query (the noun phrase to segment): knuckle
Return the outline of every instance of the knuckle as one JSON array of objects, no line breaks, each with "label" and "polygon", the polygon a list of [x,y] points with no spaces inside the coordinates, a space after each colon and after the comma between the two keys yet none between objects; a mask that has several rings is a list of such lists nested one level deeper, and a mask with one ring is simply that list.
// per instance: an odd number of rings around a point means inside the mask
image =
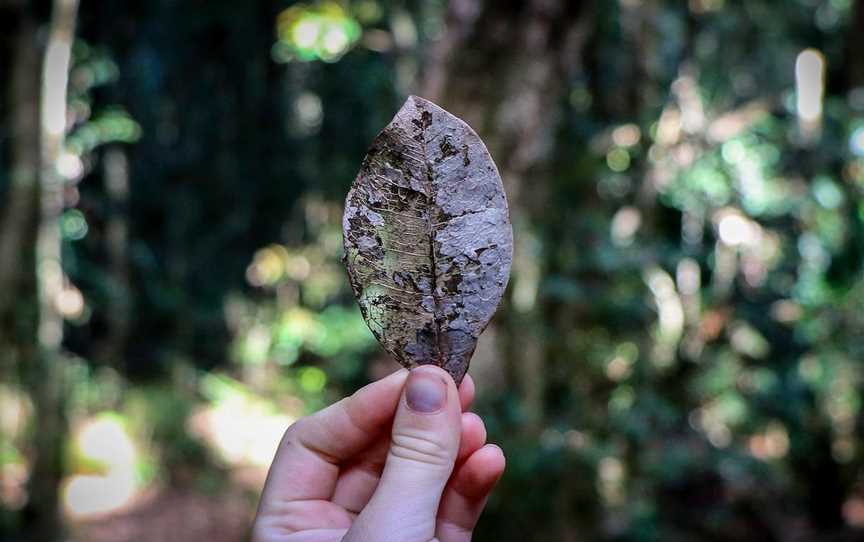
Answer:
[{"label": "knuckle", "polygon": [[289,442],[292,441],[296,441],[301,433],[303,432],[303,428],[307,425],[306,418],[300,418],[292,423],[285,431],[283,437],[283,441]]},{"label": "knuckle", "polygon": [[300,419],[291,424],[284,432],[280,444],[280,448],[286,450],[290,450],[295,448],[300,445],[301,437],[304,431],[304,429],[308,424],[305,417]]},{"label": "knuckle", "polygon": [[450,466],[453,462],[453,452],[439,441],[432,435],[421,432],[404,431],[392,435],[390,455],[418,463],[444,467]]}]

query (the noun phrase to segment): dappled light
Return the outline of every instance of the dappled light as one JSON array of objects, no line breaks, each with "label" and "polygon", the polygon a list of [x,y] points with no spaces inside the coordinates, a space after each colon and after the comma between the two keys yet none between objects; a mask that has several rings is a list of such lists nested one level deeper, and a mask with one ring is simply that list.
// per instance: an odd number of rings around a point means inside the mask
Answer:
[{"label": "dappled light", "polygon": [[[212,398],[210,404],[200,407],[189,420],[189,427],[192,433],[204,439],[219,455],[222,460],[233,466],[252,466],[266,470],[272,460],[284,432],[302,411],[302,402],[297,401],[298,411],[292,416],[279,411],[273,403],[244,389],[243,385],[223,376],[210,375],[202,384],[206,394]],[[321,391],[319,385],[315,391]]]},{"label": "dappled light", "polygon": [[74,518],[80,518],[112,512],[130,503],[140,488],[137,472],[138,452],[120,417],[114,413],[103,413],[85,421],[73,434],[72,439],[76,461],[85,472],[73,474],[64,481],[63,490],[63,500],[67,513]]}]

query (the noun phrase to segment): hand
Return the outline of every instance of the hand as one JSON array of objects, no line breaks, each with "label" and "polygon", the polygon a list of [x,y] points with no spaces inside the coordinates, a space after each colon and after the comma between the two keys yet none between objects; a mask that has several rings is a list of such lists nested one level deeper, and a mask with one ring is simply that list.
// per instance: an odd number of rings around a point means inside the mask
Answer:
[{"label": "hand", "polygon": [[485,444],[486,434],[484,424],[476,414],[465,412],[473,399],[474,383],[467,375],[458,390],[448,373],[435,366],[425,366],[409,371],[403,369],[364,388],[316,414],[299,420],[287,430],[272,463],[253,527],[252,542],[468,542],[490,492],[504,470],[505,460],[500,447]]}]

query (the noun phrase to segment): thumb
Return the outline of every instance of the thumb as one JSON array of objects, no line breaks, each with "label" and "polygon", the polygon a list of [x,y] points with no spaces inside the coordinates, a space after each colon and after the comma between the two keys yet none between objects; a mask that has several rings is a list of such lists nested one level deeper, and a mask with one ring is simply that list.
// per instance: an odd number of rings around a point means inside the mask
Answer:
[{"label": "thumb", "polygon": [[458,392],[454,382],[447,372],[435,366],[421,366],[411,371],[406,382],[393,424],[391,445],[380,481],[374,494],[343,541],[425,542],[434,538],[436,517],[442,493],[454,467],[459,448],[461,432],[461,410]]}]

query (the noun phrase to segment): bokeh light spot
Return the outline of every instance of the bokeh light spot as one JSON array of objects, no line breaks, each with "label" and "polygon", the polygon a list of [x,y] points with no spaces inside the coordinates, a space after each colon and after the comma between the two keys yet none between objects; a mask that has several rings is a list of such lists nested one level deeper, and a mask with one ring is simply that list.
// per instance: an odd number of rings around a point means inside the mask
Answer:
[{"label": "bokeh light spot", "polygon": [[311,393],[316,393],[322,391],[327,382],[327,376],[322,369],[315,367],[305,367],[299,371],[299,384],[304,391]]},{"label": "bokeh light spot", "polygon": [[796,88],[796,109],[800,119],[805,122],[816,122],[821,118],[823,106],[825,59],[820,51],[813,49],[806,49],[798,55],[795,66]]},{"label": "bokeh light spot", "polygon": [[105,412],[85,422],[77,432],[75,438],[76,451],[84,461],[98,468],[99,472],[73,475],[65,483],[62,490],[64,505],[68,514],[73,517],[84,517],[108,513],[127,505],[137,493],[139,487],[137,472],[138,451],[121,418],[117,413]]},{"label": "bokeh light spot", "polygon": [[718,234],[722,242],[730,246],[736,246],[753,243],[758,239],[759,233],[759,227],[753,222],[737,212],[728,212],[722,214],[718,222]]},{"label": "bokeh light spot", "polygon": [[87,235],[89,228],[86,219],[81,211],[76,209],[71,209],[63,213],[60,220],[60,226],[62,234],[64,238],[73,241],[82,239]]},{"label": "bokeh light spot", "polygon": [[859,157],[864,157],[864,125],[855,129],[852,133],[850,137],[849,144],[850,151],[855,155]]},{"label": "bokeh light spot", "polygon": [[611,170],[619,173],[625,171],[629,168],[631,159],[627,150],[619,147],[611,150],[606,156],[606,161],[608,166]]},{"label": "bokeh light spot", "polygon": [[79,156],[73,153],[69,153],[67,152],[60,155],[57,160],[56,165],[57,172],[65,179],[69,181],[77,181],[84,175],[84,166]]},{"label": "bokeh light spot", "polygon": [[322,60],[328,62],[336,61],[350,49],[361,37],[362,29],[359,24],[346,10],[343,6],[335,2],[322,2],[311,5],[297,4],[285,10],[278,16],[277,23],[278,41],[272,52],[274,59],[279,62],[286,62],[296,59],[302,61]]}]

